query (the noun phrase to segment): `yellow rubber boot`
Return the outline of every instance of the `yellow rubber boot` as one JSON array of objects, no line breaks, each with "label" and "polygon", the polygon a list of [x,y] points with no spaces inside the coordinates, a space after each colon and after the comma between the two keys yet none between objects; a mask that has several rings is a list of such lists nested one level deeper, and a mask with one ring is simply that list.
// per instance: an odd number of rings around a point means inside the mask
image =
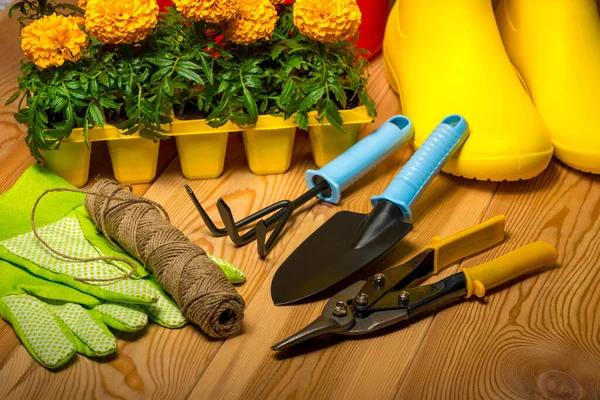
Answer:
[{"label": "yellow rubber boot", "polygon": [[414,147],[419,147],[442,118],[450,114],[459,114],[467,119],[471,133],[461,150],[444,166],[444,171],[455,175],[486,180],[515,180],[532,178],[545,169],[551,159],[553,150],[548,131],[522,84],[503,47],[490,0],[397,0],[388,21],[384,46],[384,58],[389,81],[394,89],[399,92],[404,114],[411,119],[415,127]]},{"label": "yellow rubber boot", "polygon": [[588,172],[600,173],[600,72],[600,18],[595,0],[501,0],[496,10],[497,20],[507,53],[524,78],[534,103],[549,129],[557,158],[574,168]]}]

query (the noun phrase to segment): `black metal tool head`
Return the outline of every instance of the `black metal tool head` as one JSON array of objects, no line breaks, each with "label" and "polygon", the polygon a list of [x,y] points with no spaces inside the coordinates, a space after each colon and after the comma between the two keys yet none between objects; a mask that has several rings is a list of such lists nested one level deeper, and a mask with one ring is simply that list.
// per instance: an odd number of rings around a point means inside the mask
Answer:
[{"label": "black metal tool head", "polygon": [[271,350],[283,350],[290,347],[315,337],[327,334],[341,334],[352,327],[356,323],[351,300],[365,282],[363,281],[350,286],[331,298],[326,304],[320,316],[307,326],[298,332],[273,346]]},{"label": "black metal tool head", "polygon": [[184,186],[190,198],[203,220],[207,227],[210,231],[213,236],[219,237],[227,235],[227,230],[224,228],[218,228],[204,209],[193,191],[189,185],[185,184]]},{"label": "black metal tool head", "polygon": [[[184,185],[189,196],[213,236],[223,236],[228,235],[237,246],[242,246],[256,239],[259,256],[263,258],[271,251],[293,213],[298,208],[319,194],[329,191],[329,187],[327,181],[322,181],[294,200],[282,200],[266,207],[236,222],[230,208],[221,197],[217,202],[217,208],[224,224],[224,228],[217,227],[200,203],[189,185]],[[242,234],[240,230],[258,220],[255,227],[248,230]],[[275,228],[267,240],[267,230]],[[267,219],[262,219],[268,215]]]},{"label": "black metal tool head", "polygon": [[311,298],[341,284],[350,283],[349,279],[357,280],[363,278],[369,271],[368,267],[370,263],[390,249],[412,229],[412,225],[402,221],[402,213],[394,204],[386,201],[380,201],[368,215],[346,211],[338,212],[303,242],[283,263],[274,276],[271,287],[272,299],[276,305],[290,304]]}]

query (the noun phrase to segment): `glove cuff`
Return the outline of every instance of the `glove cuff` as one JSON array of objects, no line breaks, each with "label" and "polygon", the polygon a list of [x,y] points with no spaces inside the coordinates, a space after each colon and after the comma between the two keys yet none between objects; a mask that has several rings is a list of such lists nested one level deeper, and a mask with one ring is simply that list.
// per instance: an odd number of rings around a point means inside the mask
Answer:
[{"label": "glove cuff", "polygon": [[[31,214],[34,203],[45,190],[56,188],[75,188],[72,185],[39,165],[31,165],[21,176],[11,188],[0,196],[0,220],[3,226],[0,232],[0,240],[2,240],[31,231]],[[57,221],[79,206],[83,205],[85,196],[81,194],[69,193],[53,193],[44,198],[39,205],[36,214],[36,226],[39,227]]]}]

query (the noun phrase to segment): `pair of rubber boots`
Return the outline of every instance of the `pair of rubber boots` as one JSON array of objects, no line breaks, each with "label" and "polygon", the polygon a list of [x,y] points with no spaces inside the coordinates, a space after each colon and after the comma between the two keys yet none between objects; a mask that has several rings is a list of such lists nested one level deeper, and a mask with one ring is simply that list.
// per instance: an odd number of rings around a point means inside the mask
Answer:
[{"label": "pair of rubber boots", "polygon": [[582,171],[600,173],[600,19],[596,0],[499,0],[494,8],[491,0],[397,0],[387,24],[384,52],[386,71],[391,85],[400,95],[403,113],[411,119],[415,127],[414,146],[418,148],[442,118],[450,113],[462,114],[469,122],[471,134],[461,150],[444,168],[445,172],[470,178],[495,181],[528,179],[537,175],[547,167],[553,154],[565,164]]}]

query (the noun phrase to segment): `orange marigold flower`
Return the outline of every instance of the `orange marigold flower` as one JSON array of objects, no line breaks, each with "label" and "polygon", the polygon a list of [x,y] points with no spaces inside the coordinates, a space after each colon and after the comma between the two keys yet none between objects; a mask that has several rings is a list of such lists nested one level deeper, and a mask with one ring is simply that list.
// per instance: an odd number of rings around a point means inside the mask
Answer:
[{"label": "orange marigold flower", "polygon": [[80,59],[87,40],[87,35],[79,28],[80,18],[53,14],[36,20],[29,25],[23,28],[21,32],[21,48],[28,59],[35,63],[38,67],[43,69],[52,66],[59,66],[64,64],[65,60],[74,62]]},{"label": "orange marigold flower", "polygon": [[267,39],[271,37],[274,31],[277,20],[278,19],[276,10],[269,0],[245,0],[240,3],[237,17],[229,21],[224,34],[226,39],[239,44],[248,45],[253,43],[260,39]]},{"label": "orange marigold flower", "polygon": [[348,39],[355,35],[361,22],[362,15],[358,6],[355,0],[331,0],[327,1],[317,0],[296,0],[294,4],[294,23],[301,33],[316,41],[327,42],[333,42]]},{"label": "orange marigold flower", "polygon": [[87,3],[88,0],[77,0],[77,3],[78,7],[83,9],[84,10],[86,9]]},{"label": "orange marigold flower", "polygon": [[87,6],[85,16],[85,27],[90,34],[102,42],[112,44],[135,43],[145,39],[156,25],[159,7],[155,0],[129,0],[125,1],[115,0],[87,0]]},{"label": "orange marigold flower", "polygon": [[218,23],[232,19],[236,16],[238,7],[239,0],[172,0],[176,8],[185,18],[189,18],[195,20],[201,20],[213,23]]}]

